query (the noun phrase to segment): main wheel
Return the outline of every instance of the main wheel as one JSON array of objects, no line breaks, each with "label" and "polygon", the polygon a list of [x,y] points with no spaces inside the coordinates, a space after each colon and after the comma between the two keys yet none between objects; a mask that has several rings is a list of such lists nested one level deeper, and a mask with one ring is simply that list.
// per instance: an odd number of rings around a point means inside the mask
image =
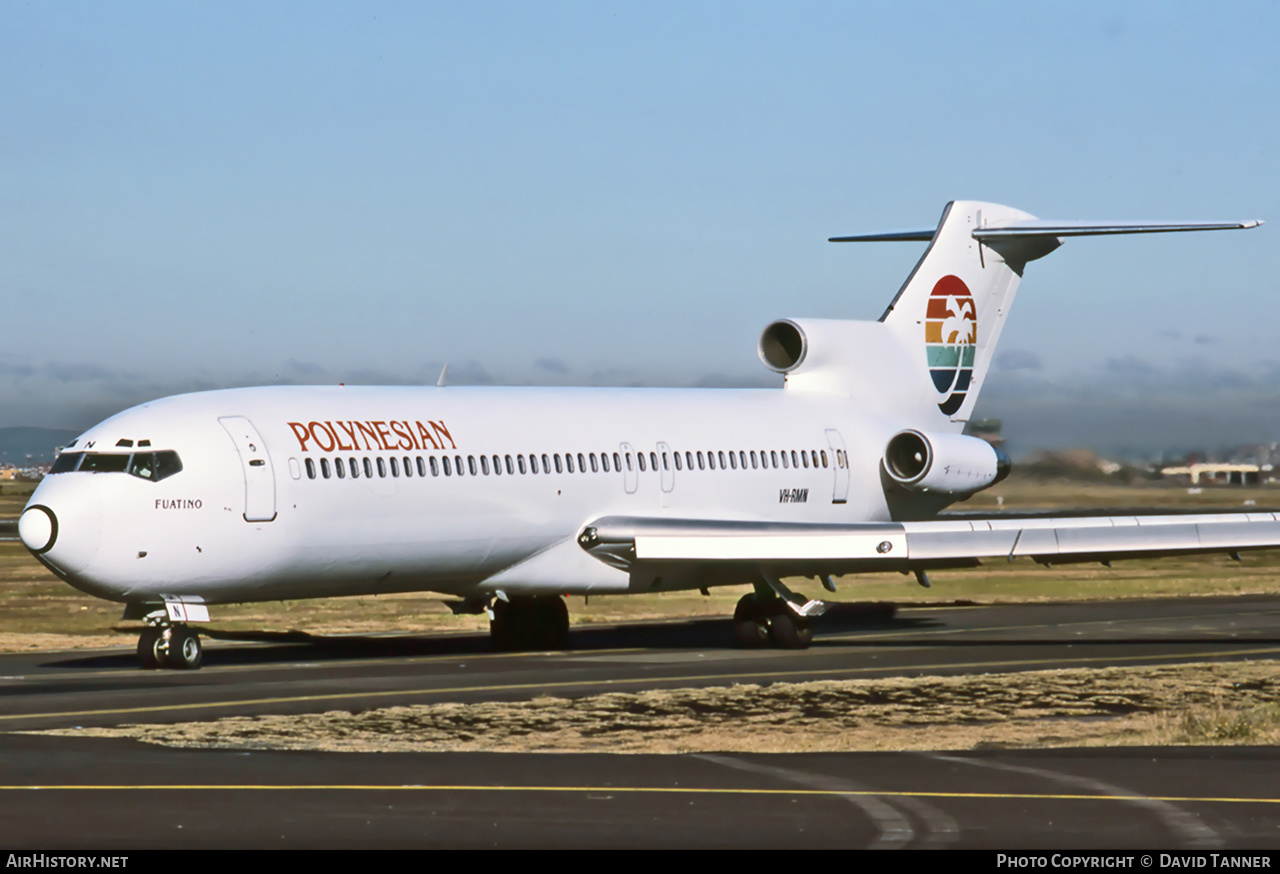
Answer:
[{"label": "main wheel", "polygon": [[769,635],[772,639],[774,646],[785,649],[807,649],[811,644],[813,633],[811,624],[807,620],[792,613],[784,604],[781,609],[772,616],[769,621]]},{"label": "main wheel", "polygon": [[536,629],[535,636],[539,639],[538,648],[553,649],[566,649],[568,645],[569,621],[568,610],[563,598],[559,596],[543,596],[534,599],[533,610],[529,611],[535,616]]},{"label": "main wheel", "polygon": [[187,670],[199,669],[202,661],[202,646],[198,635],[189,629],[179,626],[172,629],[166,661],[167,666],[174,669]]},{"label": "main wheel", "polygon": [[152,670],[162,667],[165,662],[160,628],[147,627],[140,634],[136,652],[139,665],[144,669]]},{"label": "main wheel", "polygon": [[753,649],[765,647],[769,642],[769,630],[765,620],[765,611],[760,598],[754,593],[748,593],[741,598],[735,608],[733,627],[735,640],[740,648]]}]

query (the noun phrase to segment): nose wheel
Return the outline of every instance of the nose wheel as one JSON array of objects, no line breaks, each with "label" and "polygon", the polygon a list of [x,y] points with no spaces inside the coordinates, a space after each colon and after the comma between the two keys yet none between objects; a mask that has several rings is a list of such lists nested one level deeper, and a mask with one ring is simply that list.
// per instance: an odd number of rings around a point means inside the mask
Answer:
[{"label": "nose wheel", "polygon": [[145,669],[164,669],[193,670],[199,668],[202,662],[203,650],[199,636],[185,625],[149,626],[140,635],[137,650],[137,655],[140,666]]}]

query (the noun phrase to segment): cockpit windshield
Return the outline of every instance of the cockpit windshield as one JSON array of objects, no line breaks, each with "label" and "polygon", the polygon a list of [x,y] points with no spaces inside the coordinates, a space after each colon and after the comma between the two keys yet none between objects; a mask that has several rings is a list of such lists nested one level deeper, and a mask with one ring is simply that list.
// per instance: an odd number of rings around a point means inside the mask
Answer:
[{"label": "cockpit windshield", "polygon": [[50,470],[50,475],[76,471],[101,473],[126,472],[131,475],[151,481],[159,481],[182,471],[182,464],[176,451],[158,451],[156,452],[116,453],[76,452],[60,454]]}]

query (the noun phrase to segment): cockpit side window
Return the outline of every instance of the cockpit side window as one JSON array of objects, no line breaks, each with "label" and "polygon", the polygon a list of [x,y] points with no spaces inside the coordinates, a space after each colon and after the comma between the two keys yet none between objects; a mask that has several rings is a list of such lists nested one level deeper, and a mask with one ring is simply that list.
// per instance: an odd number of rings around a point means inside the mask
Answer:
[{"label": "cockpit side window", "polygon": [[86,453],[80,452],[70,453],[64,452],[58,456],[50,470],[50,474],[55,474],[69,472],[76,470]]},{"label": "cockpit side window", "polygon": [[132,475],[145,479],[152,480],[156,479],[156,475],[154,453],[135,453],[132,458],[128,472]]},{"label": "cockpit side window", "polygon": [[156,472],[154,480],[162,480],[181,471],[184,468],[176,451],[157,451],[155,455]]}]

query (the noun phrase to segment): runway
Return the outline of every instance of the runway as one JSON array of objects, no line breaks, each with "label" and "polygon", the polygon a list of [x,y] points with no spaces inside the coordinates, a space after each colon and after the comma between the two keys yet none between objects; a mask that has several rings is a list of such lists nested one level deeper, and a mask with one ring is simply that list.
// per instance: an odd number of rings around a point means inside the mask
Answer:
[{"label": "runway", "polygon": [[[1025,847],[1176,847],[1200,849],[1280,846],[1280,749],[1156,749],[685,756],[182,751],[117,740],[7,735],[0,746],[0,840],[14,848],[267,847]],[[211,640],[202,671],[140,672],[129,652],[0,655],[0,730],[200,719],[233,714],[305,712],[442,701],[477,701],[787,680],[1009,672],[1044,668],[1269,659],[1280,657],[1280,597],[1250,597],[1077,604],[846,610],[827,617],[807,652],[732,650],[727,620],[704,620],[574,629],[571,652],[491,654],[484,636],[454,635],[233,644]]]}]

